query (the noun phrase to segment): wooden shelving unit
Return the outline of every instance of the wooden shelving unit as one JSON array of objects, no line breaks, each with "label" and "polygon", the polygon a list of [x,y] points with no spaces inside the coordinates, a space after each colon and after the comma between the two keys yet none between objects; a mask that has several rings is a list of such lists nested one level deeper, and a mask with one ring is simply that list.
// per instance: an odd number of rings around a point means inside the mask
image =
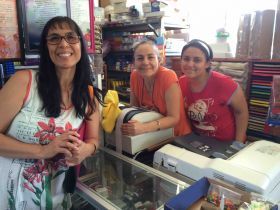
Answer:
[{"label": "wooden shelving unit", "polygon": [[[151,36],[162,36],[164,31],[168,30],[179,29],[187,28],[187,25],[181,25],[175,21],[172,23],[165,21],[164,17],[160,18],[148,18],[144,20],[137,20],[133,22],[119,23],[114,23],[108,24],[103,26],[103,39],[111,41],[116,37],[120,37],[116,39],[122,41],[122,46],[127,46],[123,49],[117,49],[113,46],[111,50],[108,54],[104,59],[107,67],[107,81],[104,82],[108,89],[115,89],[128,90],[120,92],[119,96],[121,101],[129,102],[129,85],[130,75],[132,63],[133,55],[133,51],[131,50],[131,46],[135,41],[132,37],[139,36],[137,35],[143,36],[144,33],[148,33],[150,37]],[[120,84],[120,87],[117,86]]]}]

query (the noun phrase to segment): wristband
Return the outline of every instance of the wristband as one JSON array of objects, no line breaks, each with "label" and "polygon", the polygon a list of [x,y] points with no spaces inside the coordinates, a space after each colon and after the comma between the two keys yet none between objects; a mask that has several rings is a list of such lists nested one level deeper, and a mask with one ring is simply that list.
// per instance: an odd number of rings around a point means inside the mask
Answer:
[{"label": "wristband", "polygon": [[158,132],[160,129],[160,124],[159,120],[155,120],[157,124],[158,128],[157,129]]},{"label": "wristband", "polygon": [[94,152],[93,150],[92,155],[94,155],[97,149],[96,145],[97,144],[93,143],[94,148]]}]

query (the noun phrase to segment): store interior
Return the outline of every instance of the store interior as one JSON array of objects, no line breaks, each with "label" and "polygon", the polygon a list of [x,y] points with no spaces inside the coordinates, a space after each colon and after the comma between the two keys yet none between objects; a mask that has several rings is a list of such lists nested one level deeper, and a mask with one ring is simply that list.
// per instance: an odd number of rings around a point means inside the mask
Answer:
[{"label": "store interior", "polygon": [[[214,0],[210,1],[192,0],[114,0],[53,0],[49,2],[31,0],[9,1],[0,1],[0,8],[8,8],[6,13],[0,12],[0,90],[16,72],[30,69],[38,70],[40,61],[39,52],[40,35],[45,23],[54,16],[68,16],[77,22],[83,34],[91,64],[92,85],[102,90],[104,95],[110,91],[117,91],[117,107],[123,112],[115,120],[109,132],[100,125],[100,147],[94,154],[83,161],[80,165],[75,191],[72,195],[72,210],[95,209],[151,210],[160,209],[270,209],[277,210],[280,206],[280,0],[258,1],[249,0],[245,2],[237,0],[225,1]],[[246,144],[240,146],[233,141],[225,142],[192,134],[185,136],[175,137],[173,128],[132,136],[121,135],[118,128],[130,111],[138,111],[130,118],[145,122],[159,119],[158,113],[146,113],[130,106],[131,89],[130,84],[130,76],[135,67],[133,61],[133,45],[142,40],[152,40],[159,50],[160,64],[174,71],[179,79],[183,74],[181,67],[181,52],[184,45],[193,39],[202,39],[211,46],[214,56],[211,62],[211,69],[230,77],[241,87],[246,99],[249,114],[248,125],[246,132]],[[100,105],[100,117],[102,122],[104,116]]]}]

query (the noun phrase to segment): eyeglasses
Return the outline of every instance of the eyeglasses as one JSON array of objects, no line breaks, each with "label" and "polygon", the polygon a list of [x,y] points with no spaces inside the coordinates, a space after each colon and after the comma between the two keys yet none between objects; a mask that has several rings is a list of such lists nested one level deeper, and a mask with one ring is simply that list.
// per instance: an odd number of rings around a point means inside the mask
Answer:
[{"label": "eyeglasses", "polygon": [[61,36],[57,34],[54,34],[47,36],[46,41],[47,39],[48,44],[55,45],[61,44],[60,43],[63,38],[66,42],[70,44],[75,44],[79,42],[80,40],[80,36],[79,36],[72,32],[68,32],[70,33],[66,33],[65,36]]}]

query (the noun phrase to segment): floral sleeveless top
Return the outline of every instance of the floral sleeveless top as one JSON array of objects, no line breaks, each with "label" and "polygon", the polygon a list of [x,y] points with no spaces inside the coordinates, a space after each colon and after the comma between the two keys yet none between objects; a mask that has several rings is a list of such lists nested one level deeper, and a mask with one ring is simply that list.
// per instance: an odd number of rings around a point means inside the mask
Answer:
[{"label": "floral sleeveless top", "polygon": [[[62,186],[65,176],[65,172],[68,168],[62,155],[58,155],[50,159],[18,159],[8,158],[0,156],[0,170],[1,174],[0,183],[0,210],[20,210],[53,209],[58,210],[69,209],[71,204],[68,194],[65,194]],[[5,135],[7,135],[25,143],[34,144],[47,144],[51,141],[58,135],[70,130],[77,130],[81,125],[83,119],[77,118],[74,108],[63,110],[60,116],[56,118],[49,118],[44,115],[44,111],[41,111],[41,102],[37,90],[36,71],[29,71],[30,77],[29,86],[23,106],[12,122]]]}]

